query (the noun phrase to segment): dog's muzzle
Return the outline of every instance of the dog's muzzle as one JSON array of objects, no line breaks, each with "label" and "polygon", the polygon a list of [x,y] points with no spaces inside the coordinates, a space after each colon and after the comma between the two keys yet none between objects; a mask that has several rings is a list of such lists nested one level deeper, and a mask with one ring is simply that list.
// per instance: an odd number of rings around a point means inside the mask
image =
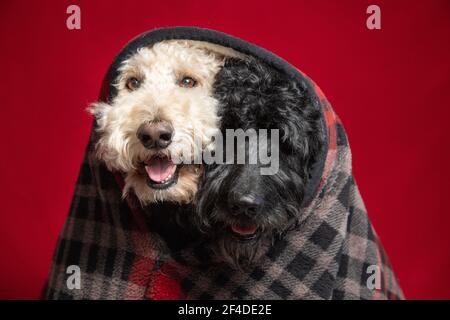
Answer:
[{"label": "dog's muzzle", "polygon": [[171,144],[173,135],[173,126],[169,122],[165,121],[159,121],[155,122],[146,122],[140,125],[137,131],[137,136],[139,140],[145,148],[159,150],[167,148]]},{"label": "dog's muzzle", "polygon": [[[161,153],[157,153],[142,164],[147,176],[147,185],[154,189],[165,189],[173,185],[177,182],[178,178],[179,167],[173,163],[169,157]],[[174,131],[173,126],[168,121],[154,121],[150,122],[144,122],[138,129],[136,134],[140,142],[145,148],[156,152],[167,148],[171,144]]]},{"label": "dog's muzzle", "polygon": [[258,229],[257,219],[261,209],[262,205],[262,200],[257,197],[249,195],[242,195],[244,196],[233,197],[228,201],[228,205],[230,209],[234,221],[230,227],[231,232],[240,240],[252,240],[256,238],[258,233]]},{"label": "dog's muzzle", "polygon": [[145,171],[147,175],[147,185],[154,189],[166,189],[173,185],[177,183],[178,179],[179,171],[180,166],[175,165],[170,158],[164,155],[157,155],[152,157],[143,164]]}]

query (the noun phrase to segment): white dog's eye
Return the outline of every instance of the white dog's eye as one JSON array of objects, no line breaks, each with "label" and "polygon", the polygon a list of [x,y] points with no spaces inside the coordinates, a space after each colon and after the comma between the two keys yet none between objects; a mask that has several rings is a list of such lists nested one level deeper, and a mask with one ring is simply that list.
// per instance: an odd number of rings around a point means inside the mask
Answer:
[{"label": "white dog's eye", "polygon": [[141,81],[134,77],[130,78],[129,78],[126,83],[126,87],[131,91],[133,91],[139,88],[141,84]]},{"label": "white dog's eye", "polygon": [[188,88],[192,88],[196,86],[197,86],[197,81],[190,77],[186,76],[179,81],[179,85],[182,87]]}]

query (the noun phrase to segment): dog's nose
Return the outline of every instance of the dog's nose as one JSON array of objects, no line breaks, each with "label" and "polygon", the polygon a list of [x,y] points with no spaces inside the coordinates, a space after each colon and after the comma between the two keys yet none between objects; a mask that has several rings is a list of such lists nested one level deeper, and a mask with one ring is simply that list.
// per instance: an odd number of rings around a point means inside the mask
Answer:
[{"label": "dog's nose", "polygon": [[169,122],[165,121],[159,121],[157,122],[148,122],[144,123],[138,128],[137,133],[138,138],[145,148],[150,149],[163,149],[169,146],[172,141],[173,131],[173,127]]},{"label": "dog's nose", "polygon": [[245,195],[247,196],[242,196],[232,202],[230,207],[233,215],[244,215],[251,218],[255,216],[258,212],[261,205],[261,201],[258,201],[256,197],[249,196]]}]

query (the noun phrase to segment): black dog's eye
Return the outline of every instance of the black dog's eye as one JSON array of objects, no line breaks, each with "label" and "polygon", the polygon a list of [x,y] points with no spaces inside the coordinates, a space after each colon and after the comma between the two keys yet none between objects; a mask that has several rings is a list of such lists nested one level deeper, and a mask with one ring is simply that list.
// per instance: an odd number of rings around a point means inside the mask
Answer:
[{"label": "black dog's eye", "polygon": [[139,88],[141,84],[141,81],[134,77],[130,78],[129,78],[126,83],[126,87],[131,91],[133,91]]},{"label": "black dog's eye", "polygon": [[197,86],[197,81],[191,77],[185,76],[179,81],[179,85],[182,87],[187,88],[192,88],[196,86]]}]

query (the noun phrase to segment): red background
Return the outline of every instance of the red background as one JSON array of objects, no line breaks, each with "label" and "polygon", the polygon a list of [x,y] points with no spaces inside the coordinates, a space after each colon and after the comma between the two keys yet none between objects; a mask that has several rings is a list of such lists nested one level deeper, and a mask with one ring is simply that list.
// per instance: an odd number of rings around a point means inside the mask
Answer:
[{"label": "red background", "polygon": [[[450,215],[447,184],[450,177],[450,156],[448,128],[450,112],[450,1],[313,1],[213,1],[33,1],[1,0],[0,5],[0,98],[1,104],[0,193],[1,197],[0,234],[0,298],[37,298],[47,275],[56,240],[66,216],[92,121],[84,110],[88,103],[96,100],[102,78],[114,56],[132,37],[144,31],[161,26],[190,25],[213,28],[251,41],[276,53],[302,70],[318,83],[345,124],[353,150],[354,171],[371,218],[387,250],[407,298],[413,299],[450,298]],[[366,28],[366,7],[374,2],[381,7],[382,30],[371,31]],[[66,7],[74,3],[81,7],[81,30],[70,31],[66,27]]]}]

